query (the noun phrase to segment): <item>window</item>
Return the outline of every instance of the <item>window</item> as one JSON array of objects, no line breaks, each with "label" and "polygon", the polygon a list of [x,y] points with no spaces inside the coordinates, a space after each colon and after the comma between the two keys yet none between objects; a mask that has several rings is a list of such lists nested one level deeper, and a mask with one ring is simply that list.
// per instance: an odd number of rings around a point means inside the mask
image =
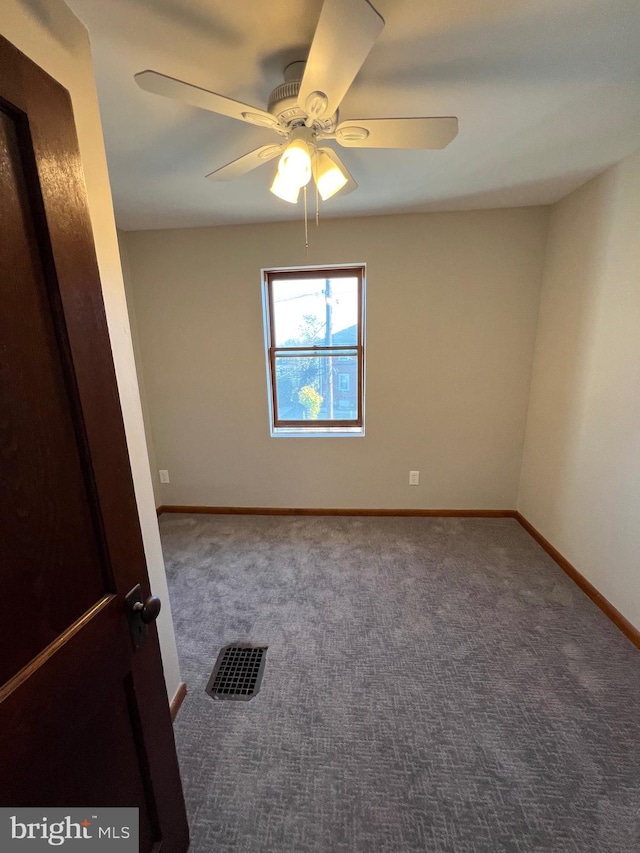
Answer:
[{"label": "window", "polygon": [[265,332],[272,435],[364,435],[363,389],[364,379],[364,266],[265,271],[264,279]]}]

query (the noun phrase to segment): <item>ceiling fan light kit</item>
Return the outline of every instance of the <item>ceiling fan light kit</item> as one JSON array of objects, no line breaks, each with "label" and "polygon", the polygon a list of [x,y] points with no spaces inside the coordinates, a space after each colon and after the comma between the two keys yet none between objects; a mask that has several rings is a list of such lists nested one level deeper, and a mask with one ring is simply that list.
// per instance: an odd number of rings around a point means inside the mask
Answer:
[{"label": "ceiling fan light kit", "polygon": [[341,191],[345,194],[357,188],[357,184],[330,144],[337,143],[345,148],[442,149],[457,135],[458,123],[456,117],[428,117],[350,120],[339,123],[338,108],[383,28],[385,22],[368,0],[325,0],[307,60],[290,63],[285,69],[283,82],[270,94],[267,111],[150,70],[142,71],[134,76],[142,89],[275,131],[281,138],[281,143],[262,146],[211,172],[207,177],[213,181],[227,181],[241,176],[281,154],[271,192],[284,201],[297,203],[300,188],[305,187],[313,176],[320,197],[325,201]]},{"label": "ceiling fan light kit", "polygon": [[320,196],[324,202],[333,196],[348,183],[348,178],[338,163],[334,161],[324,149],[317,147],[315,130],[304,125],[294,128],[291,132],[291,140],[280,158],[277,172],[271,187],[271,192],[283,200],[292,203],[297,203],[299,189],[306,186],[313,177]]}]

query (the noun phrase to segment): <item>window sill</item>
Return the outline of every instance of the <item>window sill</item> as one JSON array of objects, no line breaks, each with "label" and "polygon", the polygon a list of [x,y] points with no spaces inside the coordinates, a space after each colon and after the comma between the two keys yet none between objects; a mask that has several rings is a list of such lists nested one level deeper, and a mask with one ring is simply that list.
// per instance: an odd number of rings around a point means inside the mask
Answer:
[{"label": "window sill", "polygon": [[364,427],[339,427],[331,428],[323,427],[315,428],[275,427],[271,429],[271,437],[280,438],[340,438],[365,437]]}]

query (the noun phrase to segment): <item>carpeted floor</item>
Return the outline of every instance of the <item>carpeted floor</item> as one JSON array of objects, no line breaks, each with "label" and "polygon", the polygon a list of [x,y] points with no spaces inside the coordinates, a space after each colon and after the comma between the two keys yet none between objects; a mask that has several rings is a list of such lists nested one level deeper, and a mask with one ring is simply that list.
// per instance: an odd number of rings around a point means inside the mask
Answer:
[{"label": "carpeted floor", "polygon": [[[191,853],[483,853],[554,851],[565,853],[637,853],[640,849],[640,654],[563,573],[514,520],[164,515],[160,523],[183,676],[189,690],[175,726],[192,834]],[[214,701],[203,692],[221,646],[236,639],[269,645],[261,693],[250,702]]]}]

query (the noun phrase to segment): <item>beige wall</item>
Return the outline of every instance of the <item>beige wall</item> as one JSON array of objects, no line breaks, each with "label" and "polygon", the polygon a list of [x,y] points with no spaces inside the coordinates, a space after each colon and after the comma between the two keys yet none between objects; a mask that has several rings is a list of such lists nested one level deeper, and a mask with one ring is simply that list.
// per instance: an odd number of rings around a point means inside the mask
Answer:
[{"label": "beige wall", "polygon": [[153,497],[122,277],[105,155],[87,32],[61,0],[40,0],[36,3],[2,0],[0,11],[0,33],[68,89],[72,99],[85,176],[96,249],[126,431],[141,524],[152,587],[165,603],[158,624],[167,689],[171,697],[179,685],[179,670]]},{"label": "beige wall", "polygon": [[607,171],[557,204],[552,212],[521,483],[518,506],[523,515],[636,626],[640,627],[640,152]]},{"label": "beige wall", "polygon": [[[303,222],[263,225],[125,233],[157,465],[170,471],[171,484],[160,486],[163,504],[297,507],[428,508],[515,508],[525,424],[548,215],[544,208],[326,220],[310,228],[310,253],[305,257]],[[367,329],[366,438],[269,438],[260,277],[261,267],[344,263],[367,262]],[[420,487],[408,487],[409,469],[421,471]]]},{"label": "beige wall", "polygon": [[126,245],[122,232],[118,232],[118,241],[127,308],[130,324],[131,338],[136,368],[136,372],[139,388],[150,470],[155,504],[157,508],[161,503],[160,485],[150,422],[150,416],[146,396],[139,340],[139,335],[132,288],[131,276]]}]

